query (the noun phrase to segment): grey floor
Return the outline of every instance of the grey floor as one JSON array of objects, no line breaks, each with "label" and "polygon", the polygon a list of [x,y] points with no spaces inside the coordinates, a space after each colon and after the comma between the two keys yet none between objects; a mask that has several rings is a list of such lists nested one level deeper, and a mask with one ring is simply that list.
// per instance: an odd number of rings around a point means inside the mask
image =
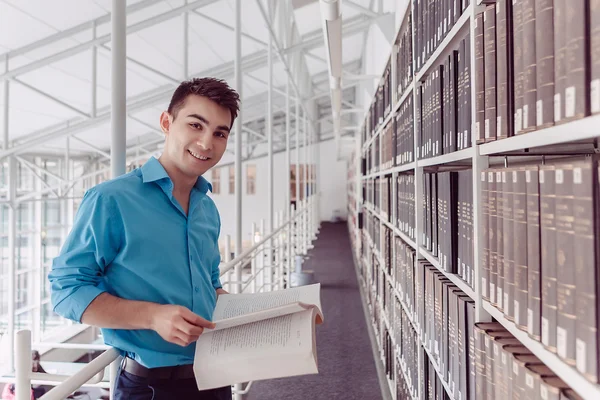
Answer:
[{"label": "grey floor", "polygon": [[317,327],[317,352],[319,368],[319,374],[254,382],[250,392],[245,398],[249,400],[284,399],[312,400],[317,399],[349,399],[374,400],[382,397],[364,315],[354,267],[347,227],[346,223],[323,223],[319,235],[304,267],[314,271],[316,281],[321,282],[321,301],[325,318],[325,323]]}]

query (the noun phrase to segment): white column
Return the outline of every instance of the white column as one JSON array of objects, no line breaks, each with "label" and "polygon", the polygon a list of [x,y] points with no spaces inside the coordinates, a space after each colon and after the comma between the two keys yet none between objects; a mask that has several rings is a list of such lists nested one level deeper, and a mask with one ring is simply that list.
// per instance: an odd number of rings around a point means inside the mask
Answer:
[{"label": "white column", "polygon": [[[36,307],[33,313],[32,329],[33,339],[37,343],[41,338],[41,320],[42,308],[41,304],[42,296],[41,298],[42,288],[44,283],[42,251],[42,232],[43,226],[42,203],[41,193],[32,204],[33,211],[32,215],[34,224],[34,241],[32,247],[33,256],[31,259],[35,269],[33,280],[33,289],[34,303]],[[42,180],[35,178],[35,186],[34,190],[39,193],[42,191]],[[37,158],[33,161],[37,166],[41,165],[41,159]],[[44,178],[44,174],[39,175]]]},{"label": "white column", "polygon": [[16,368],[16,376],[15,388],[16,400],[30,400],[31,396],[31,391],[30,387],[31,383],[31,371],[32,367],[31,350],[31,332],[28,330],[22,330],[17,333],[16,349],[17,353]]},{"label": "white column", "polygon": [[286,174],[285,182],[286,186],[285,193],[285,207],[286,219],[289,220],[290,216],[290,194],[291,190],[290,169],[291,162],[290,155],[290,130],[291,126],[290,115],[290,89],[289,78],[286,78],[286,145],[286,154],[285,158]]},{"label": "white column", "polygon": [[[266,123],[268,147],[268,205],[267,231],[270,235],[275,229],[274,222],[274,177],[273,150],[272,97],[273,81],[272,77],[273,73],[273,36],[269,32],[268,51],[268,80],[267,103],[267,119]],[[266,244],[269,248],[266,254],[268,258],[267,277],[267,283],[270,285],[268,289],[269,291],[273,290],[273,259],[275,254],[274,249],[276,241],[272,239]],[[269,5],[269,16],[272,20],[274,15],[273,10],[272,3],[270,0]]]},{"label": "white column", "polygon": [[126,2],[119,0],[112,0],[111,29],[111,47],[112,51],[111,58],[111,176],[114,178],[125,173],[126,155],[126,11]]}]

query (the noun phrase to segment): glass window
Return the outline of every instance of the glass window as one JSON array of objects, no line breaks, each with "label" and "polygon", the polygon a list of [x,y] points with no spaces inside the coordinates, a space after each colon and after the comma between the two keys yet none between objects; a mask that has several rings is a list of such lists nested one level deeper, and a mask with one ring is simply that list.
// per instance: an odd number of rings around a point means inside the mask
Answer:
[{"label": "glass window", "polygon": [[252,164],[248,164],[246,168],[247,178],[246,176],[247,190],[247,194],[250,195],[254,195],[256,192],[256,165]]},{"label": "glass window", "polygon": [[234,165],[230,165],[229,168],[229,194],[234,194],[235,192],[235,167]]},{"label": "glass window", "polygon": [[213,190],[212,191],[213,194],[220,194],[220,181],[221,169],[219,168],[215,168],[213,169],[212,170],[212,175],[211,182]]}]

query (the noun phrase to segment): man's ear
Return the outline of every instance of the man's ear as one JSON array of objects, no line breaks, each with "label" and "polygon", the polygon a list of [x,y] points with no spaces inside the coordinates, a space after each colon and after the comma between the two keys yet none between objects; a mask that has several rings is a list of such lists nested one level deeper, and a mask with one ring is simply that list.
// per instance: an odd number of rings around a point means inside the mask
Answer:
[{"label": "man's ear", "polygon": [[170,128],[171,123],[172,123],[170,114],[166,111],[161,112],[160,121],[160,125],[161,129],[165,135],[168,135]]}]

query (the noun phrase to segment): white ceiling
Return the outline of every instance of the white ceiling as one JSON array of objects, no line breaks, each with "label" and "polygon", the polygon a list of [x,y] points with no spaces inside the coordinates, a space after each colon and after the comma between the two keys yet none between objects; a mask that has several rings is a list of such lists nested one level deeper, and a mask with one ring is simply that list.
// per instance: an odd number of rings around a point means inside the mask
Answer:
[{"label": "white ceiling", "polygon": [[[18,81],[11,81],[9,103],[9,139],[25,141],[33,135],[56,132],[55,128],[69,121],[73,123],[86,120],[78,112],[89,113],[91,108],[92,51],[87,49],[69,57],[50,63],[18,76]],[[127,42],[127,87],[128,107],[133,98],[142,99],[157,93],[167,93],[148,106],[133,110],[131,114],[146,124],[127,119],[127,137],[134,142],[137,136],[147,138],[152,127],[157,127],[159,113],[167,106],[172,90],[165,90],[183,78],[183,15],[178,15],[128,35]],[[91,25],[91,21],[109,14],[112,0],[0,0],[0,76],[4,71],[3,57],[8,53],[84,23]],[[189,74],[197,74],[234,61],[234,32],[221,25],[234,25],[234,0],[218,0],[189,13]],[[244,118],[266,113],[266,104],[255,100],[266,101],[266,83],[269,76],[266,62],[260,67],[247,73],[256,79],[244,75],[243,100]],[[84,31],[9,59],[10,71],[92,40],[92,30],[88,28]],[[110,40],[97,51],[97,106],[99,110],[110,105]],[[268,42],[268,31],[255,0],[244,0],[243,4],[242,23],[243,33],[263,42]],[[301,7],[291,8],[299,35],[321,30],[319,1],[293,1],[307,4]],[[162,15],[185,4],[185,0],[157,0],[151,5],[126,16],[128,26]],[[110,145],[110,128],[108,120],[76,133],[77,137],[99,148],[108,149]],[[343,38],[343,63],[361,59],[365,32],[361,31]],[[308,51],[317,58],[303,55],[304,63],[311,76],[327,71],[326,57],[321,38],[320,46]],[[67,142],[64,136],[35,146],[31,151],[63,153]],[[274,55],[273,82],[275,86],[284,89],[287,76],[282,63]],[[256,40],[242,37],[242,55],[247,56],[266,51]],[[97,26],[96,37],[110,34],[110,19]],[[89,147],[75,140],[70,140],[71,150],[89,152]],[[360,13],[353,7],[343,7],[343,19],[355,17]],[[274,95],[274,107],[284,107],[284,98],[280,95]],[[367,8],[373,0],[353,0],[357,4]],[[127,0],[127,6],[131,5],[150,0]],[[39,94],[36,90],[52,96],[65,105]],[[139,66],[136,62],[143,63],[159,74]],[[229,84],[233,85],[233,79],[228,75]],[[0,96],[0,106],[5,97]],[[329,102],[328,96],[321,99]]]}]

